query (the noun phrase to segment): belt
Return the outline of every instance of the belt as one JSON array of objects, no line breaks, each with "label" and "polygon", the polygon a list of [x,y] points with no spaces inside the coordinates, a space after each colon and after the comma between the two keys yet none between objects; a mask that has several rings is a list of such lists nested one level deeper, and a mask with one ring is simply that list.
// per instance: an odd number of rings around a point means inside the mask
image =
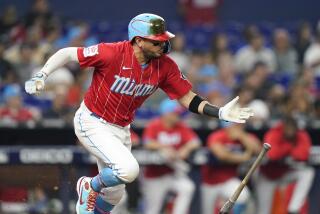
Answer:
[{"label": "belt", "polygon": [[93,112],[92,111],[90,115],[94,117],[95,117],[100,120],[101,119],[102,119],[99,115]]},{"label": "belt", "polygon": [[97,114],[93,112],[91,112],[90,115],[100,120],[102,123],[107,124],[107,123],[110,124],[112,123],[109,123]]},{"label": "belt", "polygon": [[100,122],[104,123],[105,124],[111,125],[116,127],[119,128],[123,129],[127,127],[123,127],[119,125],[108,122],[107,121],[97,114],[93,112],[91,112],[90,115],[100,120]]}]

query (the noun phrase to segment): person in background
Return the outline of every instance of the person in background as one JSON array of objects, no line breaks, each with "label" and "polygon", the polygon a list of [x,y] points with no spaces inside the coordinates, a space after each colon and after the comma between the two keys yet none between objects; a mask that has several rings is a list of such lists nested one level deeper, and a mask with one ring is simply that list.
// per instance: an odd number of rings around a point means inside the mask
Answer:
[{"label": "person in background", "polygon": [[43,28],[49,27],[52,23],[54,20],[54,16],[50,9],[49,4],[47,0],[34,0],[32,6],[31,10],[28,12],[24,20],[25,20],[25,25],[28,27],[35,24],[36,22],[40,22]]},{"label": "person in background", "polygon": [[180,0],[178,1],[179,5],[178,11],[181,14],[185,22],[190,25],[212,24],[217,22],[218,20],[218,9],[221,4],[222,4],[223,0],[200,0],[202,1],[196,0]]},{"label": "person in background", "polygon": [[278,125],[270,129],[264,136],[264,141],[269,143],[272,148],[267,154],[268,162],[266,165],[262,166],[259,174],[257,178],[255,188],[257,192],[258,202],[258,214],[270,214],[271,212],[274,191],[278,186],[292,182],[297,182],[288,206],[287,212],[291,214],[298,214],[309,192],[314,176],[314,169],[307,165],[311,144],[310,138],[308,134],[305,130],[300,130],[296,121],[293,117],[289,115],[284,118]]},{"label": "person in background", "polygon": [[3,85],[9,84],[15,82],[17,82],[17,75],[15,72],[13,64],[4,58],[4,52],[7,47],[7,43],[6,39],[0,37],[0,90]]},{"label": "person in background", "polygon": [[211,53],[214,60],[215,61],[217,61],[220,56],[220,55],[225,54],[230,54],[231,56],[231,53],[229,49],[229,41],[227,35],[223,33],[218,33],[212,38],[211,49]]},{"label": "person in background", "polygon": [[16,7],[13,5],[8,5],[7,8],[6,6],[2,12],[0,19],[0,36],[6,34],[6,33],[10,33],[10,30],[19,22],[18,18],[19,18],[18,16]]},{"label": "person in background", "polygon": [[206,96],[211,87],[214,83],[214,82],[217,78],[218,74],[218,70],[216,65],[213,59],[211,54],[207,53],[202,56],[202,63],[203,63],[197,70],[193,70],[193,72],[189,71],[188,76],[191,80],[195,82],[194,86],[192,87],[196,88],[196,91],[202,96]]},{"label": "person in background", "polygon": [[295,49],[297,50],[298,56],[298,61],[299,65],[302,65],[304,60],[304,56],[306,51],[310,45],[312,41],[312,33],[311,26],[308,22],[304,22],[299,26],[295,45]]},{"label": "person in background", "polygon": [[0,109],[0,122],[1,126],[3,126],[16,127],[21,125],[24,126],[24,125],[32,127],[35,126],[35,125],[38,120],[40,116],[39,112],[33,111],[23,106],[22,96],[22,92],[20,86],[16,84],[10,84],[5,87],[3,93],[3,99],[5,100],[5,104]]},{"label": "person in background", "polygon": [[304,66],[309,67],[313,69],[316,75],[316,76],[320,76],[320,29],[318,29],[316,35],[315,40],[308,48],[305,53],[304,58]]},{"label": "person in background", "polygon": [[246,87],[251,88],[254,94],[254,98],[261,99],[261,100],[265,99],[265,98],[269,92],[270,88],[272,88],[275,83],[271,80],[269,79],[270,73],[270,69],[269,71],[268,65],[263,62],[256,62],[258,63],[254,64],[252,70],[250,70],[247,74],[243,82],[245,88]]},{"label": "person in background", "polygon": [[293,75],[297,75],[298,69],[298,56],[296,50],[291,46],[289,33],[284,29],[276,29],[274,33],[274,50],[273,48],[276,58],[276,72],[289,74]]},{"label": "person in background", "polygon": [[67,88],[65,87],[55,87],[53,96],[52,104],[51,108],[49,108],[44,111],[43,112],[42,116],[43,118],[42,123],[43,125],[47,124],[47,126],[55,126],[60,127],[67,126],[71,126],[73,121],[73,114],[70,107],[66,105]]},{"label": "person in background", "polygon": [[172,50],[169,54],[170,57],[176,62],[180,69],[183,74],[186,74],[190,66],[190,56],[186,53],[185,48],[185,38],[184,34],[180,33],[178,35],[177,33],[175,37],[172,41]]},{"label": "person in background", "polygon": [[[259,153],[261,146],[261,142],[253,135],[246,132],[243,125],[239,125],[225,122],[223,124],[225,127],[217,131],[212,132],[208,137],[206,145],[211,156],[209,156],[209,163],[203,166],[201,171],[202,175],[202,184],[201,188],[202,194],[202,214],[210,214],[214,213],[215,205],[217,205],[218,199],[226,200],[230,197],[241,182],[238,176],[237,170],[238,166],[250,160],[255,155]],[[239,214],[245,211],[249,196],[249,191],[246,186],[240,195],[234,207],[233,214]],[[214,157],[215,160],[210,160]]]},{"label": "person in background", "polygon": [[167,161],[167,164],[163,166],[146,166],[144,170],[144,184],[143,191],[146,202],[146,214],[160,214],[163,203],[165,200],[166,194],[170,191],[174,191],[177,195],[172,214],[188,214],[189,207],[195,188],[194,184],[188,176],[187,173],[189,165],[185,161],[194,150],[200,147],[200,141],[192,129],[189,128],[181,122],[179,117],[184,110],[179,106],[178,102],[166,99],[159,106],[161,117],[153,120],[147,125],[143,135],[144,148],[161,152]]},{"label": "person in background", "polygon": [[248,45],[247,45],[243,47],[238,50],[235,56],[235,62],[236,68],[239,72],[244,73],[246,73],[251,70],[257,62],[262,62],[266,64],[268,69],[272,72],[275,71],[276,61],[274,53],[271,49],[264,47],[264,40],[263,36],[259,33],[255,33],[250,36]]},{"label": "person in background", "polygon": [[293,83],[290,88],[288,92],[289,96],[284,106],[283,113],[289,113],[293,115],[297,120],[299,128],[300,127],[306,127],[309,123],[311,118],[312,108],[312,96],[311,96],[305,83],[300,81],[296,81],[298,82]]},{"label": "person in background", "polygon": [[36,47],[32,44],[28,43],[24,43],[19,46],[17,58],[18,56],[19,60],[19,61],[14,64],[15,66],[15,70],[16,70],[19,77],[20,83],[24,82],[31,77],[33,72],[38,65],[33,61],[34,53]]}]

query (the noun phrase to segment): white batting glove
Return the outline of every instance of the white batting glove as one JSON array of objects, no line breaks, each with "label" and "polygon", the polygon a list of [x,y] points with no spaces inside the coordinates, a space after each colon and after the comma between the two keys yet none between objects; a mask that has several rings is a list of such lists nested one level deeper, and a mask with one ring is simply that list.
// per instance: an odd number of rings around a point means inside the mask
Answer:
[{"label": "white batting glove", "polygon": [[220,119],[231,122],[240,123],[245,123],[247,119],[254,115],[251,108],[240,108],[237,102],[239,98],[239,96],[238,96],[229,102],[224,106],[219,109],[219,119]]},{"label": "white batting glove", "polygon": [[45,73],[41,71],[39,72],[38,72],[29,80],[25,82],[25,91],[30,94],[37,94],[43,90],[44,90],[45,86],[45,81],[47,77],[47,73],[46,75]]}]

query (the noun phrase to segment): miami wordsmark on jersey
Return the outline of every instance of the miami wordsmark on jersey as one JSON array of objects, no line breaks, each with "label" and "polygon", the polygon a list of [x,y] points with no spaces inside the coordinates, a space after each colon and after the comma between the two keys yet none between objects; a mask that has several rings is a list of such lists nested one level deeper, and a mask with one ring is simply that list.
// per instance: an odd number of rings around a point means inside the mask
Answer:
[{"label": "miami wordsmark on jersey", "polygon": [[175,62],[165,55],[157,59],[151,60],[146,68],[143,69],[135,57],[132,46],[128,41],[114,43],[102,43],[90,47],[82,48],[78,48],[78,58],[81,67],[94,67],[93,79],[89,88],[85,95],[84,102],[89,109],[100,116],[108,122],[123,126],[130,124],[133,120],[136,109],[159,87],[172,99],[176,99],[181,97],[187,93],[192,87],[188,80],[182,76]]}]

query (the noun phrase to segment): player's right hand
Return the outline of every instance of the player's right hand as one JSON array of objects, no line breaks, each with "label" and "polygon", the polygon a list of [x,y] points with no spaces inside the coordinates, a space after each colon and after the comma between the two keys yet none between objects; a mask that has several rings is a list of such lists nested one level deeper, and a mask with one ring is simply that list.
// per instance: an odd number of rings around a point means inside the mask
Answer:
[{"label": "player's right hand", "polygon": [[41,71],[39,72],[38,72],[29,80],[25,82],[25,91],[30,94],[37,94],[43,90],[44,90],[45,86],[45,81],[47,77],[47,73],[46,75],[45,73]]}]

